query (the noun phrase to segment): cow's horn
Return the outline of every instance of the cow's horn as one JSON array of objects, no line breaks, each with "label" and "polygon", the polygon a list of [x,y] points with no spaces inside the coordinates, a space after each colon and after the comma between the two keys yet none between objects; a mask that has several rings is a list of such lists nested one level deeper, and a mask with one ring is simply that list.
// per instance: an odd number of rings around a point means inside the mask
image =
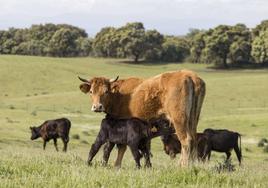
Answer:
[{"label": "cow's horn", "polygon": [[80,77],[80,76],[77,77],[83,82],[89,83],[89,81],[85,79]]},{"label": "cow's horn", "polygon": [[114,79],[110,79],[110,82],[114,82],[118,80],[119,76],[118,76]]}]

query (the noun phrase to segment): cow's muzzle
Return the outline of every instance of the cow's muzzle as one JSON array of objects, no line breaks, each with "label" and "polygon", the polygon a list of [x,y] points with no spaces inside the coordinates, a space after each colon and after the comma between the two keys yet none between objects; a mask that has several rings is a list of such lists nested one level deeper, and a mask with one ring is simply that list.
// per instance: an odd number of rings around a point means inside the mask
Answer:
[{"label": "cow's muzzle", "polygon": [[105,110],[102,104],[93,104],[91,110],[94,112],[103,112]]}]

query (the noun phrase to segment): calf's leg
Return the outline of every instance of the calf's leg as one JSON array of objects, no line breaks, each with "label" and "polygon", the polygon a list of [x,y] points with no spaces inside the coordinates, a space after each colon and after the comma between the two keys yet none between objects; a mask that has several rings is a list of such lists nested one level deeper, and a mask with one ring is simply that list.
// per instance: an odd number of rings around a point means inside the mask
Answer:
[{"label": "calf's leg", "polygon": [[143,149],[142,147],[142,152],[145,159],[145,167],[149,168],[153,166],[152,165],[150,159],[151,154],[150,151],[150,140]]},{"label": "calf's leg", "polygon": [[68,136],[67,138],[62,138],[63,144],[64,144],[63,151],[66,152],[67,150],[67,145],[69,141],[69,140]]},{"label": "calf's leg", "polygon": [[226,161],[228,161],[231,155],[231,152],[229,151],[227,152],[226,153],[227,156]]},{"label": "calf's leg", "polygon": [[141,157],[142,157],[138,149],[138,146],[136,145],[131,145],[128,147],[130,147],[132,154],[136,163],[136,167],[139,168],[141,167],[140,162]]},{"label": "calf's leg", "polygon": [[127,148],[127,146],[125,145],[118,145],[118,151],[117,158],[114,165],[115,167],[120,168],[121,166],[122,160],[125,152]]},{"label": "calf's leg", "polygon": [[107,165],[110,155],[111,152],[115,145],[115,144],[111,142],[107,142],[104,147],[103,153],[104,151],[103,156],[103,165]]},{"label": "calf's leg", "polygon": [[43,150],[45,150],[47,141],[45,140],[44,139],[43,146]]},{"label": "calf's leg", "polygon": [[54,145],[57,152],[58,150],[57,143],[57,139],[55,138],[53,139],[54,143]]},{"label": "calf's leg", "polygon": [[106,142],[107,138],[107,132],[105,132],[101,127],[101,129],[94,143],[95,144],[92,144],[89,154],[87,163],[89,164],[87,165],[90,165],[92,160],[96,154],[99,150],[102,145]]}]

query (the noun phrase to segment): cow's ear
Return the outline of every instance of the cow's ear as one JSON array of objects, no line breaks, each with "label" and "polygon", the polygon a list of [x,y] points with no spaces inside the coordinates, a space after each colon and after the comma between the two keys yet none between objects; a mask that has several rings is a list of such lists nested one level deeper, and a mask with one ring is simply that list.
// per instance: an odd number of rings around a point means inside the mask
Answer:
[{"label": "cow's ear", "polygon": [[118,82],[112,82],[110,88],[111,88],[111,92],[114,93],[118,91],[120,87],[120,83]]},{"label": "cow's ear", "polygon": [[91,87],[91,85],[87,83],[81,83],[83,84],[79,84],[81,85],[79,86],[81,91],[85,93],[88,93]]},{"label": "cow's ear", "polygon": [[30,130],[33,130],[33,127],[29,127]]}]

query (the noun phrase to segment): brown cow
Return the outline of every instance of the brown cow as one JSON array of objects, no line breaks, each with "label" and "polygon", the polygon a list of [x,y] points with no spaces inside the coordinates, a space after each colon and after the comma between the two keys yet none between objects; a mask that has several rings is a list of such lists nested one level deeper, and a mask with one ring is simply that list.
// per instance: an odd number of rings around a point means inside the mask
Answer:
[{"label": "brown cow", "polygon": [[[121,118],[125,118],[136,117],[145,120],[149,120],[160,116],[164,116],[171,121],[174,126],[177,135],[182,145],[182,154],[180,160],[180,165],[187,165],[189,161],[195,160],[197,156],[196,147],[196,140],[195,136],[201,108],[205,94],[205,85],[204,81],[191,71],[185,70],[179,71],[167,72],[148,79],[131,78],[122,80],[112,80],[102,77],[95,77],[89,80],[79,78],[83,82],[80,86],[81,91],[85,93],[89,93],[92,101],[92,106],[91,110],[95,112],[105,112]],[[116,162],[116,166],[120,166],[123,155],[126,149],[126,147],[119,149],[119,154]]]},{"label": "brown cow", "polygon": [[[161,139],[164,147],[163,148],[166,154],[170,156],[171,158],[172,159],[176,157],[176,154],[181,153],[181,144],[176,135],[177,134],[173,134],[169,135],[165,135],[161,136]],[[203,133],[197,133],[198,159],[202,161],[205,161],[208,156],[209,152],[209,140],[208,136]]]}]

